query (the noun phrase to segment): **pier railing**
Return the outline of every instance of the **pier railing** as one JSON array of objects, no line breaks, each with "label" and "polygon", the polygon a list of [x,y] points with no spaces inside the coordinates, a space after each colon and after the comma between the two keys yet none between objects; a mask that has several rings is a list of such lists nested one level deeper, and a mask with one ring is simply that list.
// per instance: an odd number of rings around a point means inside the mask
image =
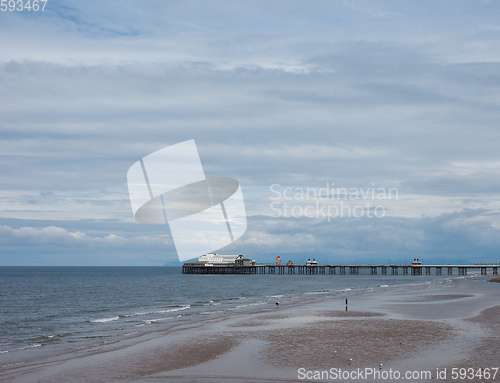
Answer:
[{"label": "pier railing", "polygon": [[275,265],[271,264],[242,266],[235,266],[234,264],[220,265],[205,265],[194,262],[184,264],[182,270],[182,274],[302,274],[359,275],[361,269],[367,269],[371,275],[385,275],[389,274],[394,275],[453,275],[455,271],[459,275],[467,275],[470,270],[480,270],[481,275],[498,275],[498,271],[500,264],[481,264],[459,265],[418,265],[396,264],[355,264],[303,265]]}]

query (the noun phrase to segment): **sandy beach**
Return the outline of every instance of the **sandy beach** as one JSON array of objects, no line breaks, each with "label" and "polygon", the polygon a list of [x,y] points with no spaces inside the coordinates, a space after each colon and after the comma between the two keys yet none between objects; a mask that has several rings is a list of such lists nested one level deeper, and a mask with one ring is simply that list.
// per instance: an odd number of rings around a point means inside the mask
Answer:
[{"label": "sandy beach", "polygon": [[[378,379],[373,376],[358,376],[354,379],[335,379],[333,372],[356,373],[370,371],[387,374],[391,372],[420,374],[414,381],[452,381],[452,370],[457,368],[492,369],[500,367],[498,345],[500,334],[500,291],[495,283],[473,284],[459,286],[434,285],[414,291],[403,290],[370,291],[350,297],[348,312],[343,297],[326,297],[307,303],[273,305],[254,311],[207,319],[201,322],[183,324],[171,329],[123,339],[117,342],[5,368],[0,374],[0,380],[4,382],[180,382],[321,381],[399,381],[403,379]],[[473,378],[466,381],[500,381],[500,371],[495,379]]]}]

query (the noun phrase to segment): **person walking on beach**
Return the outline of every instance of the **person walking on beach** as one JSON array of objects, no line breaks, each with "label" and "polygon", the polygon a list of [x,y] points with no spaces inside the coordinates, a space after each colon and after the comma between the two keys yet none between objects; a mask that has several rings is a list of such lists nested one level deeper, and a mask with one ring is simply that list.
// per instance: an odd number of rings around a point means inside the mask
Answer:
[{"label": "person walking on beach", "polygon": [[280,305],[279,298],[277,298],[276,303],[277,307],[278,306]]},{"label": "person walking on beach", "polygon": [[345,308],[347,312],[348,310],[348,300],[346,296],[345,301]]}]

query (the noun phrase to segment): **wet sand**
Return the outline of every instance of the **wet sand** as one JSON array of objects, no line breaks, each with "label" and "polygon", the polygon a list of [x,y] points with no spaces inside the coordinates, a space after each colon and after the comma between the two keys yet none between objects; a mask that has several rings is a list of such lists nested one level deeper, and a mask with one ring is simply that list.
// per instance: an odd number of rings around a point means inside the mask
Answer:
[{"label": "wet sand", "polygon": [[[500,345],[500,306],[496,306],[482,311],[479,316],[466,320],[467,322],[479,327],[482,331],[482,335],[480,339],[474,343],[474,348],[462,358],[452,365],[448,366],[448,369],[459,367],[471,368],[476,370],[494,367],[500,367],[500,353],[498,349]],[[467,381],[474,382],[488,381],[487,379],[476,377],[473,379],[467,379]],[[499,371],[495,381],[500,381],[500,371]]]},{"label": "wet sand", "polygon": [[[349,297],[349,311],[345,311],[344,297],[327,298],[305,304],[283,304],[278,307],[271,305],[262,310],[188,324],[163,332],[153,333],[94,348],[18,366],[7,367],[0,375],[1,382],[194,382],[305,381],[299,378],[298,369],[303,367],[306,371],[338,369],[374,368],[380,371],[391,369],[401,371],[448,369],[455,367],[476,368],[500,367],[498,346],[500,338],[500,292],[496,284],[484,283],[489,289],[478,283],[472,288],[466,284],[460,287],[441,285],[433,286],[413,292],[399,291],[368,292]],[[417,381],[442,381],[434,377]]]}]

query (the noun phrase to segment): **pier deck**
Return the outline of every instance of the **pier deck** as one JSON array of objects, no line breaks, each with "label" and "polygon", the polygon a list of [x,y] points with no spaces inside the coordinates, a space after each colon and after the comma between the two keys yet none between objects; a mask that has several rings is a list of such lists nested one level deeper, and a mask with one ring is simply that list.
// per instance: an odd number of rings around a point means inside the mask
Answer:
[{"label": "pier deck", "polygon": [[458,275],[467,275],[469,270],[480,270],[482,275],[498,275],[498,271],[500,264],[468,265],[416,265],[394,264],[345,264],[315,265],[274,265],[270,264],[245,266],[235,266],[234,264],[210,266],[194,263],[185,263],[182,268],[182,274],[306,274],[357,275],[361,269],[368,269],[371,275],[385,275],[389,274],[394,275],[453,275],[455,270]]}]

